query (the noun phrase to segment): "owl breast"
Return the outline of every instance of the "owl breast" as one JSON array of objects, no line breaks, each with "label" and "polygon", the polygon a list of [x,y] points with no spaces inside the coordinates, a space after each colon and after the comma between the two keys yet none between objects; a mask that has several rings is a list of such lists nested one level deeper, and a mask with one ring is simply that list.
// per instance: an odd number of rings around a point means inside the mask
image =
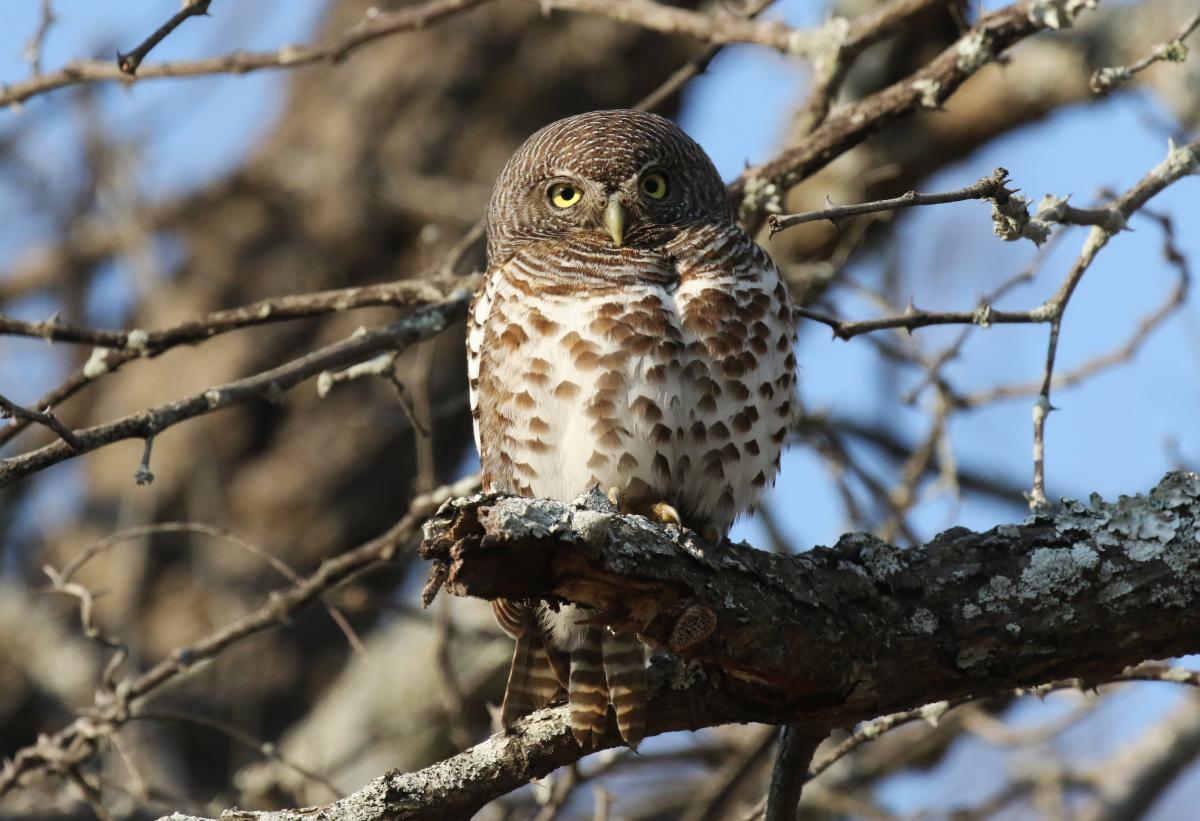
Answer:
[{"label": "owl breast", "polygon": [[690,250],[686,257],[669,247],[657,254],[622,248],[621,275],[579,285],[569,272],[546,271],[518,257],[490,272],[472,308],[468,342],[473,416],[486,487],[495,490],[568,501],[593,485],[618,489],[625,501],[672,504],[689,527],[727,529],[775,476],[791,416],[794,365],[792,316],[787,292],[766,254],[737,229],[710,230],[678,240]]}]

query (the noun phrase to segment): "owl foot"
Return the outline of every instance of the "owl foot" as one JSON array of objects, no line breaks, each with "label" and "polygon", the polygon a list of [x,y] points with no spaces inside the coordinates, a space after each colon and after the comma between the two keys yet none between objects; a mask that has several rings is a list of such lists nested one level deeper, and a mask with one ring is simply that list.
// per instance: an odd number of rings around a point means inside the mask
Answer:
[{"label": "owl foot", "polygon": [[672,524],[679,527],[683,527],[679,513],[674,507],[666,503],[660,501],[650,506],[650,518],[663,524]]},{"label": "owl foot", "polygon": [[683,524],[679,513],[673,506],[664,501],[649,503],[639,498],[630,499],[617,487],[610,487],[606,494],[609,501],[623,514],[631,514],[642,515],[658,523],[674,525],[682,528]]}]

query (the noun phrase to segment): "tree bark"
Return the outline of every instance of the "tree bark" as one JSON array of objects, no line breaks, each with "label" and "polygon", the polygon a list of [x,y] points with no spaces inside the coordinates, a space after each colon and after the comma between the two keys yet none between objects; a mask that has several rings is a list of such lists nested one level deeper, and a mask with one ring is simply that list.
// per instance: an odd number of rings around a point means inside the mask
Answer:
[{"label": "tree bark", "polygon": [[[1090,687],[1117,679],[1126,668],[1145,660],[1200,652],[1200,474],[1170,473],[1149,493],[1112,502],[1067,500],[1057,512],[978,533],[955,527],[918,548],[902,550],[866,534],[847,534],[835,545],[785,557],[736,543],[715,547],[692,533],[617,514],[600,492],[587,493],[572,503],[489,495],[453,500],[426,525],[422,555],[446,566],[446,591],[485,598],[556,597],[599,609],[606,624],[637,631],[653,644],[675,653],[654,659],[649,734],[738,722],[789,723],[799,738],[812,738],[881,714],[1065,679]],[[466,818],[490,800],[585,755],[571,737],[563,706],[539,711],[471,749],[417,773],[385,775],[351,796],[319,809],[329,819],[405,819]],[[313,817],[314,808],[231,816],[276,821]],[[601,747],[619,746],[622,741],[612,727]]]}]

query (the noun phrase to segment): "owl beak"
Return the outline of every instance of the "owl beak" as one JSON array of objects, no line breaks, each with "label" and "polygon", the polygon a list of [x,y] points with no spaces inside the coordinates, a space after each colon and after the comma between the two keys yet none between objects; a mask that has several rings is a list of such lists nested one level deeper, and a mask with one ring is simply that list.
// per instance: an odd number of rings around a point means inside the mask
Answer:
[{"label": "owl beak", "polygon": [[609,200],[604,213],[604,225],[617,247],[622,245],[625,231],[626,213],[622,203],[616,196]]}]

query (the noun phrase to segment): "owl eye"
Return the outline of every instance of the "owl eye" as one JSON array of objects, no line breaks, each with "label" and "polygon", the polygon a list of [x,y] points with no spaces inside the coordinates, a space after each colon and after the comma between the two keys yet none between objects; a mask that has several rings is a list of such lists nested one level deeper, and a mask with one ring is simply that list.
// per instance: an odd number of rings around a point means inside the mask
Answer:
[{"label": "owl eye", "polygon": [[641,180],[640,187],[642,192],[653,199],[663,199],[666,195],[668,191],[667,179],[664,173],[655,171],[648,174]]},{"label": "owl eye", "polygon": [[567,183],[556,183],[549,188],[549,195],[551,202],[556,208],[565,209],[577,204],[581,198],[581,192],[579,188]]}]

